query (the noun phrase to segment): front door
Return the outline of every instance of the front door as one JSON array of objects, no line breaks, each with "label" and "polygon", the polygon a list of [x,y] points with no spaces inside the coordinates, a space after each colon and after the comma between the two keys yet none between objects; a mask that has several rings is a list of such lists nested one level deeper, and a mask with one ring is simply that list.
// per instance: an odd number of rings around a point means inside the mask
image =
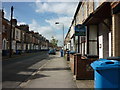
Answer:
[{"label": "front door", "polygon": [[103,58],[103,35],[102,35],[100,36],[99,37],[99,58]]},{"label": "front door", "polygon": [[109,32],[109,57],[111,57],[111,52],[112,48],[111,46],[111,42],[112,38],[111,40],[112,35],[111,37],[111,32]]}]

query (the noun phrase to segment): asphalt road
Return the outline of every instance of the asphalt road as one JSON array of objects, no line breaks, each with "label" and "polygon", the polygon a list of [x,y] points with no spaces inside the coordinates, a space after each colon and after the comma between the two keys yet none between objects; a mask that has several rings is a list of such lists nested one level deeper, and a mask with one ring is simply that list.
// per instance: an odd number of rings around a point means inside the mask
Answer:
[{"label": "asphalt road", "polygon": [[19,86],[22,82],[26,82],[27,78],[31,76],[31,74],[37,70],[48,61],[50,57],[49,58],[48,52],[44,51],[45,52],[40,52],[28,55],[27,55],[20,57],[15,58],[6,60],[4,61],[3,59],[2,66],[2,87],[5,88],[15,88]]}]

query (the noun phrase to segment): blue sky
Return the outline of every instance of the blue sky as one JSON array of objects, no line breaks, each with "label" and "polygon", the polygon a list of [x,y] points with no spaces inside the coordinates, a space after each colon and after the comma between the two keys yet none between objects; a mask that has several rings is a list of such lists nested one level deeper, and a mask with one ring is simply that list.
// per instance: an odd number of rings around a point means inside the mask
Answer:
[{"label": "blue sky", "polygon": [[[75,12],[78,4],[77,2],[46,2],[42,2],[36,1],[34,2],[2,2],[2,8],[4,9],[5,13],[5,18],[10,19],[10,9],[12,5],[14,8],[14,13],[13,17],[18,20],[18,25],[23,24],[28,24],[30,28],[30,31],[33,30],[36,32],[38,32],[44,36],[48,39],[50,40],[52,36],[59,40],[59,45],[62,45],[62,36],[63,34],[62,30],[62,26],[64,23],[65,31],[65,36],[71,24],[71,22],[73,18]],[[55,25],[55,22],[60,22],[60,24],[59,25]]]}]

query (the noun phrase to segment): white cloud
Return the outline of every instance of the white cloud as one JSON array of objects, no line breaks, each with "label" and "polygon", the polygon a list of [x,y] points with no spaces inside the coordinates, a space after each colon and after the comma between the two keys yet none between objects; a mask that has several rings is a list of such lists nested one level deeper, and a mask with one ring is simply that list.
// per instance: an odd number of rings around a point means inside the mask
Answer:
[{"label": "white cloud", "polygon": [[[36,10],[34,10],[38,13],[44,13],[46,12],[55,13],[58,18],[45,19],[45,22],[49,23],[49,26],[45,27],[41,26],[38,27],[37,23],[36,24],[37,26],[33,25],[38,28],[36,30],[39,28],[39,29],[43,30],[39,32],[41,33],[46,36],[46,37],[51,38],[51,36],[57,37],[55,38],[60,41],[59,42],[59,43],[57,44],[62,45],[63,41],[63,34],[61,28],[62,30],[62,24],[64,24],[65,34],[66,36],[66,29],[68,32],[69,26],[70,28],[71,22],[72,20],[78,4],[78,2],[64,2],[59,0],[59,3],[58,0],[55,1],[57,2],[50,2],[53,0],[36,0],[35,4],[36,6]],[[59,22],[60,23],[59,25],[55,25],[55,22]],[[50,33],[48,36],[48,32]],[[55,31],[58,30],[60,31]],[[34,23],[35,25],[35,22]]]},{"label": "white cloud", "polygon": [[[53,27],[59,29],[61,29],[61,27],[64,23],[64,27],[67,28],[69,28],[72,20],[72,17],[58,17],[60,18],[48,19],[50,20],[46,19],[45,21],[51,25]],[[59,22],[59,26],[60,26],[59,28],[58,25],[55,25],[55,22]]]},{"label": "white cloud", "polygon": [[4,17],[9,20],[10,20],[10,14],[7,13],[5,9],[4,10]]},{"label": "white cloud", "polygon": [[58,45],[62,45],[63,41],[63,37],[62,30],[58,32],[60,33],[55,33],[57,32],[54,26],[53,28],[50,24],[50,26],[43,26],[39,25],[37,21],[36,20],[32,20],[32,23],[30,24],[29,25],[30,30],[34,30],[34,32],[39,32],[39,34],[41,34],[47,38],[49,40],[51,40],[52,35],[53,36],[59,41],[58,44]]},{"label": "white cloud", "polygon": [[81,0],[35,0],[38,2],[79,2]]},{"label": "white cloud", "polygon": [[39,25],[37,21],[35,20],[34,19],[30,25],[29,23],[30,30],[35,30],[33,31],[38,32],[44,36],[48,39],[50,39],[54,34],[55,33],[53,29],[51,28],[53,27],[47,26],[43,26]]},{"label": "white cloud", "polygon": [[[36,2],[34,1],[43,2],[79,2],[79,0],[0,0],[3,2]],[[92,0],[89,1],[94,2]],[[118,0],[113,0],[116,1]],[[82,1],[83,1],[84,0],[82,0]],[[87,0],[85,0],[85,1],[86,1]]]},{"label": "white cloud", "polygon": [[56,38],[58,41],[58,45],[61,46],[63,45],[63,35],[62,34],[58,34],[57,36],[56,34]]},{"label": "white cloud", "polygon": [[[4,11],[4,18],[5,18],[9,20],[11,19],[11,17],[10,13],[7,12],[5,8]],[[17,18],[13,16],[13,19],[15,19]]]},{"label": "white cloud", "polygon": [[17,22],[17,25],[21,25],[26,24],[28,23],[22,22]]},{"label": "white cloud", "polygon": [[[58,41],[59,41],[58,44],[59,45],[64,45],[62,44],[63,42],[63,29],[62,31],[63,28],[62,27],[64,23],[64,38],[66,34],[66,29],[68,31],[69,28],[72,20],[71,18],[73,17],[60,17],[58,18],[46,20],[45,21],[51,25],[49,26],[53,28],[53,30],[58,30],[60,31],[57,31],[61,33],[57,33],[55,36]],[[55,22],[59,22],[60,24],[59,25],[55,25]]]},{"label": "white cloud", "polygon": [[64,2],[60,3],[62,2],[59,3],[57,2],[50,3],[52,2],[47,3],[49,2],[43,2],[45,3],[39,2],[36,1],[36,5],[37,9],[36,7],[36,12],[41,13],[48,12],[52,12],[53,13],[65,15],[69,16],[73,16],[76,10],[77,6],[78,3],[70,2],[64,3],[66,2],[62,3]]}]

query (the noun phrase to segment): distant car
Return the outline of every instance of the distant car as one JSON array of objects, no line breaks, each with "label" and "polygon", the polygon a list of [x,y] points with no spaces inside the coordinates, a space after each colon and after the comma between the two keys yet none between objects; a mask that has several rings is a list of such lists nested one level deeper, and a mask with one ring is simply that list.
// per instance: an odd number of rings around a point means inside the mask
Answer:
[{"label": "distant car", "polygon": [[56,50],[54,49],[50,49],[49,52],[49,54],[51,54],[55,55],[56,54]]},{"label": "distant car", "polygon": [[75,54],[77,52],[73,51],[68,52],[71,54]]}]

